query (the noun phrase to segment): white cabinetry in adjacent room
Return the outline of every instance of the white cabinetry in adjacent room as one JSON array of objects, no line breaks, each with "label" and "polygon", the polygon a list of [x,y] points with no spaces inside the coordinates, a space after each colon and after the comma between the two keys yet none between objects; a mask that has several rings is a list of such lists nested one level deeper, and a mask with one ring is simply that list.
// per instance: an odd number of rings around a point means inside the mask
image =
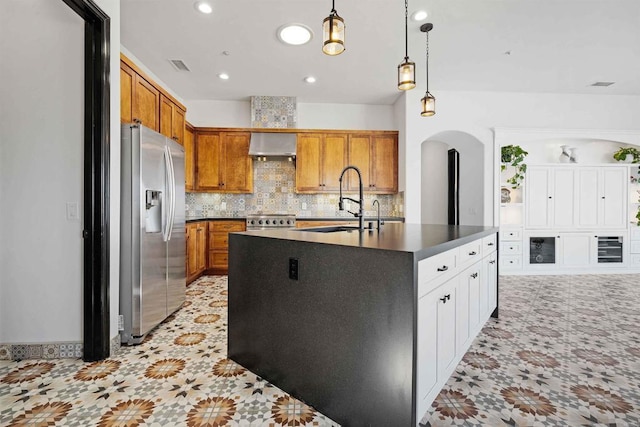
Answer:
[{"label": "white cabinetry in adjacent room", "polygon": [[577,169],[577,215],[576,226],[582,228],[626,228],[626,211],[628,167],[588,167]]},{"label": "white cabinetry in adjacent room", "polygon": [[526,210],[525,219],[525,226],[532,229],[543,229],[557,227],[573,227],[575,210],[574,199],[575,184],[574,177],[574,168],[568,167],[557,167],[549,166],[545,167],[531,166],[527,173],[527,185],[525,193],[525,206]]},{"label": "white cabinetry in adjacent room", "polygon": [[558,246],[558,263],[566,267],[585,267],[590,266],[595,258],[594,252],[596,248],[593,241],[595,237],[590,233],[563,233],[557,237]]}]

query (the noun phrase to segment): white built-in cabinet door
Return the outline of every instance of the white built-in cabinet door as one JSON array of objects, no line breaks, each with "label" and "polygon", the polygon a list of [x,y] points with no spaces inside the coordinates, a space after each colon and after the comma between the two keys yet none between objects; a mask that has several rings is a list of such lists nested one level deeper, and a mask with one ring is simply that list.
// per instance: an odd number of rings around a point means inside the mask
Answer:
[{"label": "white built-in cabinet door", "polygon": [[604,168],[601,172],[600,189],[601,187],[601,206],[599,211],[601,220],[599,225],[609,228],[625,228],[627,223],[626,219],[627,211],[626,205],[628,192],[627,188],[628,182],[628,168],[623,167],[609,168]]},{"label": "white built-in cabinet door", "polygon": [[529,166],[527,173],[527,178],[525,190],[526,196],[525,202],[526,208],[526,226],[532,228],[546,228],[550,226],[551,222],[552,197],[550,194],[551,176],[551,172],[550,168],[542,167],[533,167]]},{"label": "white built-in cabinet door", "polygon": [[565,267],[586,267],[590,265],[595,258],[594,250],[595,246],[593,241],[594,237],[593,233],[562,233],[558,235],[556,251],[559,251],[556,258],[556,263]]},{"label": "white built-in cabinet door", "polygon": [[528,228],[572,227],[574,223],[575,204],[574,199],[575,181],[573,168],[543,167],[532,166],[527,171],[526,202],[526,224]]},{"label": "white built-in cabinet door", "polygon": [[592,168],[581,168],[576,171],[577,177],[577,203],[578,208],[576,226],[582,228],[626,228],[626,211],[628,169],[624,167],[594,167]]},{"label": "white built-in cabinet door", "polygon": [[599,173],[599,168],[580,168],[577,172],[578,195],[576,203],[577,205],[577,226],[583,228],[594,227],[598,226],[599,208],[600,204]]},{"label": "white built-in cabinet door", "polygon": [[530,166],[527,172],[526,200],[526,227],[534,229],[556,228],[560,229],[581,228],[626,228],[626,212],[628,171],[627,167],[582,167]]},{"label": "white built-in cabinet door", "polygon": [[553,198],[552,206],[553,212],[552,217],[553,221],[551,226],[561,228],[572,227],[574,223],[575,208],[574,199],[575,184],[573,168],[554,168],[552,172],[552,190],[551,195]]}]

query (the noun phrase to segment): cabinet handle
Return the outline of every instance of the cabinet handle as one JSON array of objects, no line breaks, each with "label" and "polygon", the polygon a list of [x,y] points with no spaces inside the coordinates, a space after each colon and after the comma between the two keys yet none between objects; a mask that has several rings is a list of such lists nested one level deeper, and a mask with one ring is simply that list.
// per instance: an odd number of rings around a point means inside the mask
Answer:
[{"label": "cabinet handle", "polygon": [[493,260],[488,263],[490,264],[495,264],[495,260]]},{"label": "cabinet handle", "polygon": [[492,242],[490,242],[486,245],[488,246],[492,246],[495,244]]},{"label": "cabinet handle", "polygon": [[478,273],[476,272],[472,274],[471,273],[471,277],[475,279],[476,277],[477,279]]},{"label": "cabinet handle", "polygon": [[439,299],[444,303],[446,303],[449,299],[450,301],[450,294],[448,294],[443,297]]},{"label": "cabinet handle", "polygon": [[605,199],[605,196],[602,196],[602,199]]},{"label": "cabinet handle", "polygon": [[477,254],[475,251],[472,251],[468,253],[470,254],[468,255],[473,256]]},{"label": "cabinet handle", "polygon": [[443,272],[448,270],[448,266],[444,265],[444,266],[437,268],[438,273],[439,272]]}]

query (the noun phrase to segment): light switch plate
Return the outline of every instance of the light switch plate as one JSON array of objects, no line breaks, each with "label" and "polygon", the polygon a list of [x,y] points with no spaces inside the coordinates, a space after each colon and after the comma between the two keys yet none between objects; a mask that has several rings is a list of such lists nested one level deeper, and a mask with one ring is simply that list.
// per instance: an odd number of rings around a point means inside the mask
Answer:
[{"label": "light switch plate", "polygon": [[66,219],[69,221],[77,221],[80,219],[79,216],[79,206],[77,202],[67,202],[66,205]]}]

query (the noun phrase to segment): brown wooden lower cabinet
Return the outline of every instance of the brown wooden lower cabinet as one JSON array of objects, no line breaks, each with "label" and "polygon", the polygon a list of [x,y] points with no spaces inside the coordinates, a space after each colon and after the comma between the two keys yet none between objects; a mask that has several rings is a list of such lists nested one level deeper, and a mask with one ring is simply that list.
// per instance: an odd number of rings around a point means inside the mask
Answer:
[{"label": "brown wooden lower cabinet", "polygon": [[228,247],[229,233],[237,231],[246,231],[246,225],[245,220],[211,220],[209,221],[201,221],[186,223],[186,229],[187,241],[186,264],[187,284],[192,282],[204,274],[228,274]]},{"label": "brown wooden lower cabinet", "polygon": [[200,277],[207,267],[207,222],[205,221],[186,223],[186,266],[187,284],[192,282],[199,277]]},{"label": "brown wooden lower cabinet", "polygon": [[228,274],[228,249],[229,233],[232,232],[246,231],[246,225],[245,220],[215,220],[209,222],[209,227],[208,242],[209,246],[208,255],[208,267],[207,272],[211,274]]}]

